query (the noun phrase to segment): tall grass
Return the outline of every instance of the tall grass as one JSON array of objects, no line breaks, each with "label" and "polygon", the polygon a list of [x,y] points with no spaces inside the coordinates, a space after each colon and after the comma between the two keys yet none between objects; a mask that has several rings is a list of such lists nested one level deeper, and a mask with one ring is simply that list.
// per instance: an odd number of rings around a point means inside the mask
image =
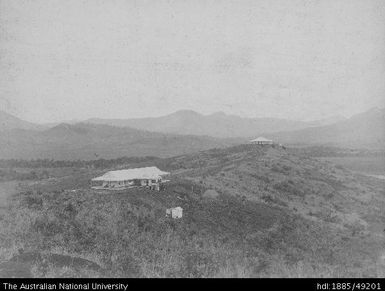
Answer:
[{"label": "tall grass", "polygon": [[[58,254],[87,259],[96,263],[101,267],[102,272],[74,266],[60,266],[38,262],[33,262],[32,274],[36,277],[98,277],[102,276],[125,277],[149,277],[153,278],[172,277],[217,277],[233,278],[258,277],[340,277],[370,274],[376,276],[384,276],[384,265],[379,264],[371,269],[342,268],[340,265],[326,264],[318,254],[319,262],[316,254],[312,257],[310,249],[315,246],[311,245],[312,233],[305,235],[305,231],[294,221],[288,221],[286,226],[277,222],[269,230],[263,231],[248,229],[246,236],[234,227],[227,232],[215,232],[206,227],[193,227],[197,222],[185,220],[177,221],[169,221],[160,216],[153,218],[128,211],[125,200],[110,198],[96,197],[88,193],[78,193],[74,194],[64,193],[57,194],[53,193],[22,193],[18,202],[10,210],[3,214],[0,223],[0,259],[3,263],[18,254],[21,249],[25,252],[37,252],[51,254]],[[328,247],[326,239],[318,243],[323,247]],[[288,254],[296,258],[293,263]],[[208,219],[215,219],[206,213]],[[244,209],[234,205],[234,209]]]}]

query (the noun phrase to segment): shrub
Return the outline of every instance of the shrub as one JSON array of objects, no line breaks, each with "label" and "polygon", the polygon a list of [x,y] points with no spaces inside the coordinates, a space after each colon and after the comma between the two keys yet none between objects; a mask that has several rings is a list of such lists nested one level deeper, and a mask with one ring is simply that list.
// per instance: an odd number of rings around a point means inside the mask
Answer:
[{"label": "shrub", "polygon": [[294,184],[295,183],[290,183],[287,181],[284,181],[274,184],[273,188],[281,192],[286,193],[290,195],[303,197],[305,194],[302,190],[298,189]]}]

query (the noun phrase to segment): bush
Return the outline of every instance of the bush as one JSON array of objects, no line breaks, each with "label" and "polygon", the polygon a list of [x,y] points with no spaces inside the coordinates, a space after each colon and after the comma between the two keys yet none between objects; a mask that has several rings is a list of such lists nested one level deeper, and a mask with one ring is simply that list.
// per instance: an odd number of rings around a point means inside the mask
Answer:
[{"label": "bush", "polygon": [[289,181],[285,181],[281,182],[274,184],[273,188],[280,192],[285,193],[290,195],[304,197],[305,193],[301,190],[297,188],[293,182],[290,183]]}]

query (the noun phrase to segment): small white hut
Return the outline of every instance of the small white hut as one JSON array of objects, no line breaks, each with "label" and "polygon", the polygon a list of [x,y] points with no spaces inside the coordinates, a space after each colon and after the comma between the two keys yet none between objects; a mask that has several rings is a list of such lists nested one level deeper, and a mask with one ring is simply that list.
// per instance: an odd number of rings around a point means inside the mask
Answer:
[{"label": "small white hut", "polygon": [[258,138],[251,140],[250,143],[260,145],[271,145],[273,144],[273,140],[268,139],[264,137],[258,137]]},{"label": "small white hut", "polygon": [[183,214],[183,208],[181,207],[174,207],[176,208],[172,208],[166,209],[166,216],[169,217],[174,218],[172,219],[177,219],[182,218]]}]

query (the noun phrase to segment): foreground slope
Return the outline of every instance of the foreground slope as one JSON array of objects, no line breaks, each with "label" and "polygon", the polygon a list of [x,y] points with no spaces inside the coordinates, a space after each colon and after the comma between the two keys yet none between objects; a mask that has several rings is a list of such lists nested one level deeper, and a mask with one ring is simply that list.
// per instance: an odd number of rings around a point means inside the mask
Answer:
[{"label": "foreground slope", "polygon": [[[292,210],[304,217],[314,220],[333,220],[336,226],[349,225],[349,219],[345,220],[346,216],[353,216],[358,219],[351,221],[354,226],[366,225],[361,216],[367,212],[367,207],[373,207],[380,218],[384,218],[385,213],[380,207],[384,201],[383,192],[383,182],[363,176],[357,175],[341,167],[298,154],[293,154],[291,150],[286,150],[279,147],[272,146],[239,145],[231,148],[215,149],[196,154],[172,158],[169,167],[179,168],[178,173],[197,183],[206,187],[214,188],[223,193],[234,196],[238,196],[249,201],[264,202]],[[378,233],[382,234],[382,229],[378,228]],[[381,192],[372,191],[374,188]]]},{"label": "foreground slope", "polygon": [[[318,248],[325,262],[342,266],[360,266],[357,271],[365,265],[369,269],[365,271],[362,269],[358,272],[377,272],[365,264],[371,261],[376,267],[383,258],[385,250],[382,242],[384,238],[385,212],[385,181],[356,174],[338,166],[302,155],[293,154],[291,150],[285,150],[279,147],[262,147],[250,145],[242,145],[230,148],[210,150],[196,155],[189,155],[171,159],[170,168],[175,167],[177,173],[206,189],[214,189],[219,193],[239,199],[245,206],[254,203],[280,209],[283,217],[296,218],[289,225],[298,236],[297,238],[280,237],[287,246],[280,250],[286,255],[292,252],[297,252],[298,257],[306,256],[310,246]],[[317,236],[310,229],[302,228],[310,222],[319,232]],[[265,215],[264,220],[270,220],[269,216]],[[289,227],[285,222],[280,227]],[[288,242],[293,239],[292,246]],[[327,237],[329,241],[323,241]]]},{"label": "foreground slope", "polygon": [[[25,183],[22,192],[16,197],[11,211],[0,221],[3,261],[13,262],[17,260],[32,264],[34,275],[79,276],[198,277],[235,277],[274,276],[297,277],[342,276],[383,276],[385,271],[383,263],[385,210],[384,183],[380,180],[356,175],[344,169],[303,156],[297,155],[278,147],[243,145],[145,162],[121,165],[114,168],[121,168],[154,165],[172,173],[164,191],[159,192],[142,189],[133,189],[118,191],[96,191],[89,189],[89,179],[110,169],[74,169],[74,173]],[[98,268],[67,266],[63,263],[68,257],[83,259],[97,264]],[[169,221],[165,216],[165,208],[183,206],[183,219]],[[54,263],[45,266],[39,258],[44,255]],[[18,252],[17,248],[23,248],[23,253]]]}]

